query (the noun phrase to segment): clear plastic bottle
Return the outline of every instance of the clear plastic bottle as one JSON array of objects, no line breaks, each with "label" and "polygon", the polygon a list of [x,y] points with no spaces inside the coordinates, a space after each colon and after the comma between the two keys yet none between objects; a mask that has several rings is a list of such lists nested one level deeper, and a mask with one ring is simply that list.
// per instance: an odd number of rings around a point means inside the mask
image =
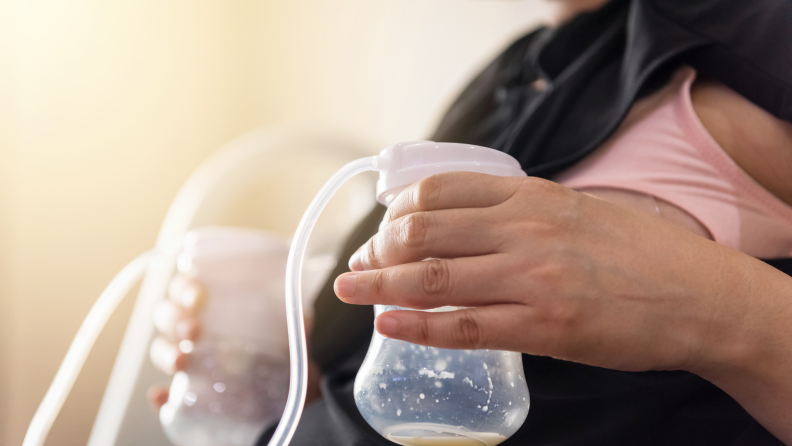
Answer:
[{"label": "clear plastic bottle", "polygon": [[[354,396],[359,411],[370,425],[388,440],[407,446],[495,446],[510,437],[524,422],[530,406],[520,353],[491,350],[456,350],[432,348],[386,338],[375,331],[369,350],[355,381]],[[380,157],[388,160],[388,167],[381,172],[377,190],[379,202],[389,205],[401,191],[414,182],[436,173],[452,171],[469,171],[504,176],[525,176],[518,162],[508,155],[491,149],[467,145],[426,142],[401,143],[382,152]],[[403,308],[379,305],[374,307],[377,315],[385,311]],[[458,307],[444,307],[427,311],[457,311]]]},{"label": "clear plastic bottle", "polygon": [[[360,370],[355,383],[355,402],[368,423],[387,439],[396,443],[409,446],[449,445],[494,446],[507,439],[522,425],[528,413],[529,397],[519,353],[491,350],[452,350],[421,346],[402,341],[385,338],[375,332],[366,360]],[[377,306],[376,313],[399,308]]]},{"label": "clear plastic bottle", "polygon": [[[264,428],[279,419],[285,406],[289,384],[289,363],[284,294],[284,279],[289,246],[286,240],[259,231],[234,228],[211,227],[193,231],[186,235],[183,251],[178,260],[178,271],[200,283],[208,297],[200,314],[201,334],[191,353],[191,360],[186,370],[175,375],[170,390],[169,401],[160,409],[160,419],[167,437],[177,446],[251,446]],[[329,271],[329,265],[314,261],[306,264],[312,271],[306,271],[306,296],[314,296],[317,286]]]}]

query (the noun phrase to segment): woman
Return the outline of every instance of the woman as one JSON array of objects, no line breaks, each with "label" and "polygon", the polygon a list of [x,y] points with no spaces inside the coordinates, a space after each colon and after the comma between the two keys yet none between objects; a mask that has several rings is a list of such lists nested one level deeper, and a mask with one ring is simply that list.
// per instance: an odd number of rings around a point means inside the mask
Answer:
[{"label": "woman", "polygon": [[317,302],[311,353],[322,369],[322,400],[307,408],[292,444],[388,444],[361,419],[352,401],[352,382],[368,345],[372,303],[424,308],[451,305],[475,308],[449,313],[389,312],[376,319],[375,328],[385,336],[443,348],[493,348],[522,352],[533,407],[524,426],[506,444],[792,444],[792,284],[790,260],[758,261],[756,258],[792,258],[792,91],[792,3],[786,0],[732,1],[613,0],[563,3],[561,25],[529,34],[511,46],[473,81],[452,107],[433,139],[478,144],[512,153],[532,178],[512,179],[464,173],[444,174],[424,180],[401,195],[385,214],[386,225],[375,235],[383,209],[375,211],[348,243],[351,272],[337,271],[334,293],[351,307],[330,298],[330,284]]}]

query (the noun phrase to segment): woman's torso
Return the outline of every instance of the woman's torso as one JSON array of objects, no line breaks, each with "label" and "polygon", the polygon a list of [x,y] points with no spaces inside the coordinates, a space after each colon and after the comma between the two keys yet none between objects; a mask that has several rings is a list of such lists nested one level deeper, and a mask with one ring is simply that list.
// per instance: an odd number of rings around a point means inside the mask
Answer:
[{"label": "woman's torso", "polygon": [[[523,354],[525,373],[532,399],[530,413],[523,427],[502,445],[551,445],[646,444],[713,445],[776,444],[778,443],[731,398],[712,384],[688,372],[621,372]],[[334,321],[345,320],[344,330],[333,330],[329,337],[319,325],[314,335],[313,351],[326,357],[320,362],[335,360],[324,365],[323,400],[308,409],[295,438],[295,444],[316,444],[319,437],[326,439],[321,444],[390,444],[370,429],[357,412],[352,395],[354,377],[367,349],[373,319],[370,308],[342,305],[332,295],[332,287],[328,286],[317,303],[317,316],[335,314]],[[376,232],[383,210],[379,208],[355,233],[342,256],[349,255],[372,234]],[[654,108],[639,104],[632,109],[636,112],[649,113],[665,103],[656,100],[666,93],[662,89],[644,100],[643,104],[655,102]],[[346,350],[328,354],[328,349],[337,347],[338,336],[353,332],[361,342],[348,341]],[[618,132],[599,148],[623,145],[628,141]],[[696,222],[704,216],[696,209],[691,213],[680,213]],[[359,320],[367,332],[350,330],[352,320]],[[335,338],[318,346],[320,338]],[[678,90],[679,85],[670,84],[667,88]],[[753,185],[768,194],[761,184]],[[343,265],[333,275],[342,273]],[[788,205],[777,199],[782,207]],[[774,145],[764,144],[772,150]]]}]

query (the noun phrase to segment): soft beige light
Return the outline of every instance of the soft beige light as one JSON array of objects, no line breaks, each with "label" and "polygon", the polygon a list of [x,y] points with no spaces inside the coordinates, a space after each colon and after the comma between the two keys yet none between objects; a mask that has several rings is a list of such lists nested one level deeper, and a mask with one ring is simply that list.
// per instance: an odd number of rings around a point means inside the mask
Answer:
[{"label": "soft beige light", "polygon": [[[467,0],[139,0],[103,0],[0,0],[0,341],[0,444],[19,445],[28,423],[89,306],[116,271],[130,258],[151,246],[168,205],[188,174],[213,150],[244,131],[273,120],[298,119],[334,127],[373,141],[372,153],[388,142],[426,137],[447,104],[469,76],[508,41],[537,22],[548,9],[537,2],[482,2]],[[120,315],[98,345],[55,427],[48,445],[84,445],[124,327]]]}]

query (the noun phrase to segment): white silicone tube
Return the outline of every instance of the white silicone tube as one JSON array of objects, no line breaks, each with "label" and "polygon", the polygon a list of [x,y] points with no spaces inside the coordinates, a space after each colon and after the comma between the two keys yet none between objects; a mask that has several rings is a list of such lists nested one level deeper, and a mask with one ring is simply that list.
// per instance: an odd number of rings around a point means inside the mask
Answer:
[{"label": "white silicone tube", "polygon": [[268,446],[285,446],[289,443],[295,431],[304,407],[307,389],[308,369],[307,347],[303,317],[301,281],[301,270],[310,234],[323,209],[336,191],[348,180],[359,173],[379,169],[380,157],[374,156],[356,160],[345,165],[328,180],[309,205],[298,226],[289,253],[286,272],[286,303],[290,358],[290,384],[286,407],[277,428]]},{"label": "white silicone tube", "polygon": [[121,270],[104,290],[81,325],[51,385],[39,406],[29,426],[22,446],[42,446],[82,367],[90,351],[105,325],[117,306],[142,276],[154,254],[151,250],[134,259]]}]

